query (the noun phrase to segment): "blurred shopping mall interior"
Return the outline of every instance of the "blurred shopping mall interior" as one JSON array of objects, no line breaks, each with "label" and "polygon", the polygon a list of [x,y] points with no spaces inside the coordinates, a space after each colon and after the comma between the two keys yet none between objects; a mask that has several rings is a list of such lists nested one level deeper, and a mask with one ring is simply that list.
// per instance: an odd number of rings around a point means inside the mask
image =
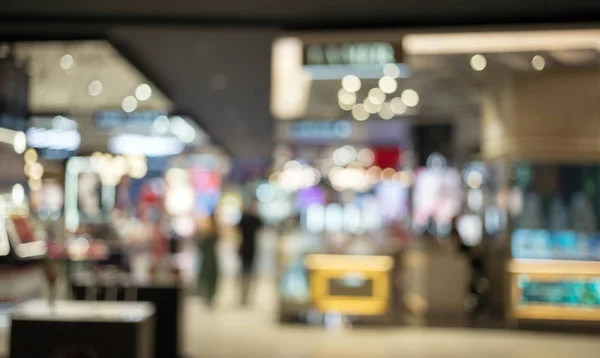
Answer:
[{"label": "blurred shopping mall interior", "polygon": [[598,357],[600,325],[600,23],[600,2],[577,0],[555,4],[542,1],[353,1],[231,0],[209,3],[188,0],[91,2],[27,0],[0,2],[0,357],[20,358],[439,357],[545,358]]}]

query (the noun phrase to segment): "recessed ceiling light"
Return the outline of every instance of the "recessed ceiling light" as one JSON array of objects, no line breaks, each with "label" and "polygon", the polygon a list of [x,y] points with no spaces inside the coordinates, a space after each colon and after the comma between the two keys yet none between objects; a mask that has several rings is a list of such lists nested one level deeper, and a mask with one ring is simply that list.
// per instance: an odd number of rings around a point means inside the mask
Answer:
[{"label": "recessed ceiling light", "polygon": [[97,80],[92,80],[94,81],[91,81],[88,87],[88,93],[92,96],[96,96],[100,95],[103,89],[103,85],[101,81]]},{"label": "recessed ceiling light", "polygon": [[73,56],[69,54],[66,54],[62,56],[60,60],[60,67],[65,70],[69,69],[74,65],[74,61]]},{"label": "recessed ceiling light", "polygon": [[379,110],[379,115],[382,119],[387,120],[391,119],[393,118],[395,114],[390,103],[383,103],[380,112]]},{"label": "recessed ceiling light", "polygon": [[470,64],[472,69],[477,72],[485,70],[487,66],[487,60],[484,55],[476,54],[478,55],[473,55],[471,58]]},{"label": "recessed ceiling light", "polygon": [[384,102],[386,98],[386,94],[379,88],[372,88],[368,93],[368,97],[372,103],[379,105],[380,105]]},{"label": "recessed ceiling light", "polygon": [[407,107],[404,103],[400,97],[394,97],[390,102],[390,106],[392,110],[395,114],[402,114],[406,113],[407,109]]},{"label": "recessed ceiling light", "polygon": [[338,92],[338,101],[341,103],[348,105],[354,105],[356,102],[356,93],[352,92],[349,92],[342,88]]},{"label": "recessed ceiling light", "polygon": [[362,84],[360,78],[354,75],[348,75],[343,77],[342,82],[342,88],[349,92],[356,92],[360,89]]},{"label": "recessed ceiling light", "polygon": [[358,104],[353,107],[352,111],[352,115],[356,120],[360,121],[364,121],[368,119],[370,115],[369,114],[363,106],[362,104]]},{"label": "recessed ceiling light", "polygon": [[533,57],[531,63],[532,63],[532,67],[537,71],[542,71],[546,66],[546,62],[544,57],[539,55],[537,55]]},{"label": "recessed ceiling light", "polygon": [[397,80],[390,76],[384,76],[379,80],[378,84],[380,89],[385,93],[386,93],[390,94],[395,92],[398,86],[396,81]]},{"label": "recessed ceiling light", "polygon": [[138,104],[136,98],[133,96],[128,96],[123,99],[122,104],[122,108],[124,112],[130,113],[136,110]]},{"label": "recessed ceiling light", "polygon": [[140,101],[144,101],[148,100],[151,96],[152,95],[152,91],[151,87],[147,84],[141,84],[136,88],[135,93],[135,97]]},{"label": "recessed ceiling light", "polygon": [[368,113],[373,114],[377,113],[381,110],[382,106],[382,104],[381,103],[377,104],[372,102],[370,99],[371,98],[366,98],[363,103],[363,107]]},{"label": "recessed ceiling light", "polygon": [[401,95],[401,99],[404,104],[409,107],[414,107],[418,105],[420,100],[419,96],[417,92],[411,89],[407,89],[403,91]]}]

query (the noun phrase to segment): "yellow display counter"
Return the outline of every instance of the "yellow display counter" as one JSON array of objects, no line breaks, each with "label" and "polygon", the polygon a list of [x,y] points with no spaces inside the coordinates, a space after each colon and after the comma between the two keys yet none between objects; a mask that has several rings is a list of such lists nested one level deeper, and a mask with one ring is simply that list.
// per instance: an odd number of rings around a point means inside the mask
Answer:
[{"label": "yellow display counter", "polygon": [[313,306],[324,312],[333,311],[348,315],[367,316],[379,316],[387,314],[390,310],[392,298],[392,278],[395,264],[393,257],[385,255],[344,255],[312,254],[305,257],[305,264],[310,274],[310,287]]},{"label": "yellow display counter", "polygon": [[520,260],[512,259],[508,264],[510,302],[509,307],[509,316],[514,320],[600,321],[600,262],[584,261],[534,260]]}]

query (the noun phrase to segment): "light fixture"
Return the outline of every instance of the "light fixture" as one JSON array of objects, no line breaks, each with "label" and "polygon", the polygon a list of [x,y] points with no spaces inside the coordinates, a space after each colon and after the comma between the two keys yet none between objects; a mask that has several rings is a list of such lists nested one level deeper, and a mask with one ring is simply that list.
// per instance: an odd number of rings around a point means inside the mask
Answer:
[{"label": "light fixture", "polygon": [[393,112],[394,113],[400,115],[406,113],[407,109],[407,107],[404,103],[400,97],[394,97],[390,102],[390,107]]},{"label": "light fixture", "polygon": [[152,95],[152,91],[151,87],[147,84],[141,84],[136,88],[135,93],[135,97],[140,101],[144,101],[148,100],[151,96]]},{"label": "light fixture", "polygon": [[375,159],[375,155],[373,151],[370,149],[366,148],[360,150],[357,155],[357,158],[361,165],[365,167],[369,167],[374,164]]},{"label": "light fixture", "polygon": [[154,121],[153,120],[152,128],[155,133],[160,134],[165,134],[169,129],[170,125],[170,121],[168,117],[163,115],[159,115],[161,116],[156,117]]},{"label": "light fixture", "polygon": [[540,55],[535,55],[532,59],[531,64],[532,62],[532,67],[537,71],[542,71],[546,66],[546,61],[544,57]]},{"label": "light fixture", "polygon": [[472,56],[470,60],[470,64],[471,68],[475,71],[483,71],[487,66],[487,60],[484,55],[479,54],[477,54]]},{"label": "light fixture", "polygon": [[397,80],[390,76],[382,76],[384,77],[380,78],[378,84],[380,89],[384,92],[389,94],[394,93],[397,89],[398,85],[397,84]]},{"label": "light fixture", "polygon": [[[109,149],[114,153],[126,155],[131,155],[135,154],[142,155],[149,157],[161,157],[175,155],[182,153],[185,149],[185,145],[180,139],[168,136],[149,136],[123,133],[109,139],[108,144]],[[97,159],[98,163],[102,163],[102,159]]]},{"label": "light fixture", "polygon": [[92,80],[88,86],[88,93],[92,96],[96,96],[100,95],[103,89],[103,85],[101,81],[97,80]]},{"label": "light fixture", "polygon": [[18,154],[22,154],[25,150],[27,146],[27,138],[24,132],[19,131],[14,134],[13,143],[13,147],[14,151]]},{"label": "light fixture", "polygon": [[36,150],[32,148],[31,148],[27,150],[24,155],[24,160],[26,164],[31,164],[37,162],[38,158],[38,155]]},{"label": "light fixture", "polygon": [[362,84],[360,78],[354,75],[347,75],[342,78],[342,88],[349,92],[356,92],[360,89]]},{"label": "light fixture", "polygon": [[44,171],[43,165],[38,162],[36,162],[30,165],[28,173],[29,174],[29,178],[37,180],[39,180],[43,177]]},{"label": "light fixture", "polygon": [[128,157],[128,173],[131,178],[137,179],[141,179],[145,177],[147,173],[148,168],[147,167],[147,163],[145,157],[138,157],[132,156],[134,157]]},{"label": "light fixture", "polygon": [[69,54],[66,54],[62,56],[60,60],[60,67],[65,70],[69,69],[74,65],[74,61],[73,56]]},{"label": "light fixture", "polygon": [[264,184],[259,185],[257,189],[256,190],[256,196],[259,201],[264,202],[270,202],[274,200],[275,198],[275,191],[272,185],[267,183],[262,183]]},{"label": "light fixture", "polygon": [[467,176],[466,181],[468,186],[473,189],[477,189],[480,188],[483,183],[483,177],[481,173],[477,171],[473,170]]},{"label": "light fixture", "polygon": [[372,102],[370,98],[369,97],[364,100],[363,105],[364,108],[368,113],[373,114],[377,113],[381,110],[382,106],[381,104],[377,104]]},{"label": "light fixture", "polygon": [[369,99],[373,104],[380,105],[384,102],[386,98],[386,94],[379,88],[372,88],[368,93],[368,97]]},{"label": "light fixture", "polygon": [[393,118],[395,114],[390,103],[383,103],[379,112],[379,115],[382,119],[387,120],[391,119]]},{"label": "light fixture", "polygon": [[350,106],[350,107],[356,103],[356,93],[352,92],[350,92],[342,88],[338,92],[338,102],[346,106]]},{"label": "light fixture", "polygon": [[395,64],[393,63],[389,63],[384,66],[383,71],[384,75],[387,76],[394,78],[399,78],[401,74],[400,68]]},{"label": "light fixture", "polygon": [[338,101],[338,106],[343,110],[347,111],[351,111],[354,106],[354,104],[346,104],[340,101]]},{"label": "light fixture", "polygon": [[124,112],[130,113],[136,110],[138,105],[137,100],[134,96],[128,96],[123,99],[122,104],[122,108]]},{"label": "light fixture", "polygon": [[359,121],[364,121],[368,119],[369,118],[369,114],[362,104],[356,104],[352,109],[352,114],[353,118]]},{"label": "light fixture", "polygon": [[354,161],[357,157],[357,152],[355,148],[349,145],[347,145],[342,147],[335,150],[333,154],[333,161],[335,165],[341,166],[345,166],[349,164]]},{"label": "light fixture", "polygon": [[195,129],[182,118],[177,116],[171,118],[170,125],[170,131],[180,140],[184,143],[189,143],[193,142],[196,137],[196,133]]},{"label": "light fixture", "polygon": [[42,186],[42,180],[36,179],[29,179],[28,181],[28,185],[31,191],[37,191],[41,190]]},{"label": "light fixture", "polygon": [[25,200],[25,194],[24,187],[20,184],[16,183],[12,188],[11,195],[11,200],[13,205],[17,207],[23,205]]},{"label": "light fixture", "polygon": [[409,107],[414,107],[418,105],[420,100],[418,93],[414,90],[410,89],[407,89],[403,91],[401,95],[401,99],[404,104]]}]

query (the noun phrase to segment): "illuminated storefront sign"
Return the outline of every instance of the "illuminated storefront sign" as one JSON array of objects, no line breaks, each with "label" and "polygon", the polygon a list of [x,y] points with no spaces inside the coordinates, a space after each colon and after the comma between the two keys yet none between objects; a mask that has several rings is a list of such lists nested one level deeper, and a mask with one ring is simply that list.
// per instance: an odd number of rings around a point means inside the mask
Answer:
[{"label": "illuminated storefront sign", "polygon": [[149,157],[155,157],[175,155],[182,153],[186,145],[177,138],[171,137],[147,136],[131,134],[121,134],[110,139],[108,144],[110,152],[117,154],[137,154]]},{"label": "illuminated storefront sign", "polygon": [[49,159],[64,159],[73,156],[79,148],[81,143],[81,137],[79,132],[74,129],[65,130],[61,129],[30,128],[26,133],[28,146],[32,148],[36,148],[40,156]]},{"label": "illuminated storefront sign", "polygon": [[330,142],[363,143],[370,143],[379,147],[384,146],[394,146],[402,148],[410,148],[411,142],[411,124],[407,121],[371,121],[363,122],[344,120],[331,121],[325,120],[304,120],[302,121],[277,121],[275,129],[275,133],[276,141],[283,143],[330,144]]},{"label": "illuminated storefront sign", "polygon": [[81,141],[81,137],[78,131],[74,130],[47,129],[39,128],[30,128],[27,132],[27,142],[29,147],[36,148],[45,148],[50,149],[71,151],[76,150],[79,148]]},{"label": "illuminated storefront sign", "polygon": [[116,111],[106,111],[98,112],[95,117],[95,126],[102,129],[107,129],[129,127],[151,127],[157,117],[167,114],[161,112],[155,111],[136,112],[128,113],[114,110]]},{"label": "illuminated storefront sign", "polygon": [[370,43],[354,43],[332,44],[309,44],[304,47],[304,65],[383,65],[390,63],[402,62],[402,53],[400,45],[396,46],[386,42],[374,42]]},{"label": "illuminated storefront sign", "polygon": [[305,121],[301,122],[293,123],[291,129],[291,137],[294,139],[317,140],[347,139],[352,133],[352,124],[347,121]]}]

